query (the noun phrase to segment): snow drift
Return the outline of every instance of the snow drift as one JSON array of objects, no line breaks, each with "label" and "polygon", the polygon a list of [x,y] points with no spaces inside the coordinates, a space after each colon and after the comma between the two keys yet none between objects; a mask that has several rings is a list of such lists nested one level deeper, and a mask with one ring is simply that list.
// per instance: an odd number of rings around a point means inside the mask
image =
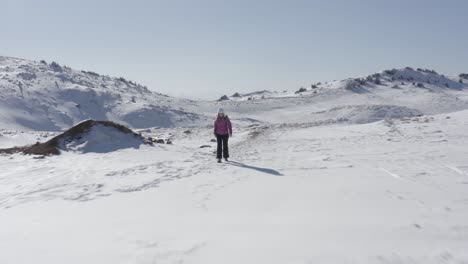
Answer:
[{"label": "snow drift", "polygon": [[104,153],[126,148],[138,148],[147,141],[140,135],[135,133],[127,127],[108,121],[98,121],[88,120],[79,124],[57,138],[55,139],[55,143],[58,149],[66,151],[73,151],[85,153],[89,152]]},{"label": "snow drift", "polygon": [[387,105],[349,105],[336,107],[324,111],[315,112],[311,114],[313,120],[333,120],[346,122],[356,124],[361,124],[370,123],[386,119],[411,117],[423,115],[420,111],[403,106]]},{"label": "snow drift", "polygon": [[105,153],[127,148],[133,148],[138,149],[141,145],[149,143],[144,137],[134,132],[130,129],[122,125],[109,121],[103,121],[87,120],[78,124],[61,134],[44,143],[37,143],[31,146],[21,147],[17,147],[6,149],[0,149],[0,153],[11,154],[20,152],[25,154],[42,155],[55,155],[60,154],[60,151],[71,151],[81,153],[95,152],[96,153]]}]

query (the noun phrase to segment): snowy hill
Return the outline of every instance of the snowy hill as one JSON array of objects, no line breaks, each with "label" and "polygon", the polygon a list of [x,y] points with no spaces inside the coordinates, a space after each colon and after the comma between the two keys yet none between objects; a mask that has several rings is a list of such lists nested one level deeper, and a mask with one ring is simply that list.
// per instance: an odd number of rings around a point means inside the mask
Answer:
[{"label": "snowy hill", "polygon": [[[0,148],[53,141],[59,133],[34,130],[58,130],[89,116],[131,124],[144,138],[169,139],[173,144],[149,145],[133,135],[99,127],[59,144],[64,151],[59,156],[0,155],[0,263],[61,263],[165,263],[213,264],[264,263],[274,264],[293,263],[369,263],[435,264],[468,262],[468,148],[468,78],[444,76],[429,70],[406,68],[386,71],[357,78],[314,84],[301,90],[281,92],[265,91],[237,95],[221,101],[192,101],[155,94],[136,84],[122,80],[50,65],[3,57],[1,72],[0,124],[4,129],[0,129]],[[224,107],[233,122],[234,134],[230,141],[231,162],[215,163],[211,120],[217,107]]]},{"label": "snowy hill", "polygon": [[[286,92],[272,92],[264,91],[257,93],[261,96],[253,97],[251,95],[232,97],[228,100],[217,102],[218,105],[222,105],[230,111],[249,118],[275,123],[337,122],[360,123],[373,122],[387,118],[407,117],[424,114],[437,114],[446,113],[468,109],[468,80],[460,77],[447,77],[430,70],[404,68],[384,71],[364,77],[322,83],[312,84],[310,88],[303,88],[296,91]],[[360,118],[354,118],[357,114]]]},{"label": "snowy hill", "polygon": [[186,126],[190,127],[207,125],[211,123],[216,108],[223,106],[236,117],[242,118],[248,122],[288,123],[335,122],[362,123],[373,122],[387,118],[408,117],[423,114],[438,114],[468,109],[468,97],[465,91],[468,86],[468,80],[461,77],[447,77],[431,70],[406,68],[389,70],[359,78],[313,84],[295,91],[270,91],[266,90],[243,94],[235,93],[224,100],[212,101],[197,101],[174,98],[150,91],[145,87],[124,78],[114,78],[87,71],[78,71],[56,63],[36,62],[0,56],[0,124],[3,129],[54,131],[64,130],[85,119],[106,120],[115,121],[134,128]]},{"label": "snowy hill", "polygon": [[117,121],[135,128],[150,127],[170,127],[182,124],[186,126],[199,125],[208,121],[205,117],[186,111],[183,106],[194,104],[193,101],[173,98],[150,91],[146,87],[120,77],[115,78],[87,71],[78,71],[55,63],[37,62],[7,57],[0,57],[0,123],[2,128],[55,131],[60,131],[86,119],[105,120]]}]

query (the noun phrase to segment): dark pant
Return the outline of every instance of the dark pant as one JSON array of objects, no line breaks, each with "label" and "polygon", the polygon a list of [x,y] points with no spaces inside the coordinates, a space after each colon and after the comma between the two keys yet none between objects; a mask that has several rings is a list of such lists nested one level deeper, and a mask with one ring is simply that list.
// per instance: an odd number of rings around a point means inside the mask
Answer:
[{"label": "dark pant", "polygon": [[224,158],[229,158],[228,143],[229,135],[227,134],[225,135],[216,135],[217,139],[217,159],[221,159],[223,154]]}]

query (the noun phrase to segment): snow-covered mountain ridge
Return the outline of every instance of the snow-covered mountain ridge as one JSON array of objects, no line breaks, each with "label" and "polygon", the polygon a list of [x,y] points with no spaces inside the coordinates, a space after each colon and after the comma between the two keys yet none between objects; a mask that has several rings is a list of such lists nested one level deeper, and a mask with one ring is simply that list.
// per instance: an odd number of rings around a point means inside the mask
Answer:
[{"label": "snow-covered mountain ridge", "polygon": [[359,92],[365,91],[358,88],[370,89],[382,86],[389,86],[394,89],[409,87],[415,87],[431,89],[432,88],[447,88],[457,90],[463,89],[467,87],[468,79],[468,75],[462,73],[457,76],[448,76],[442,75],[433,70],[417,68],[405,67],[407,68],[386,70],[363,77],[345,79],[337,81],[313,83],[307,86],[303,86],[294,91],[274,91],[264,90],[243,94],[236,92],[230,96],[226,96],[220,99],[220,101],[228,101],[226,100],[239,101],[272,98],[294,97],[320,93],[327,89],[344,89]]},{"label": "snow-covered mountain ridge", "polygon": [[410,117],[415,115],[448,113],[468,109],[468,76],[464,74],[450,77],[439,74],[432,70],[407,68],[387,70],[367,76],[336,81],[314,83],[309,86],[290,91],[273,91],[265,90],[244,94],[236,93],[217,101],[197,101],[170,97],[150,90],[146,87],[124,78],[111,77],[88,71],[80,71],[52,62],[37,62],[7,57],[0,57],[0,124],[3,129],[54,131],[64,130],[81,121],[87,119],[116,121],[134,128],[161,127],[185,127],[204,126],[210,123],[217,108],[223,106],[234,117],[247,122],[290,123],[318,122],[333,123],[339,122],[360,123],[372,122],[388,118]]},{"label": "snow-covered mountain ridge", "polygon": [[248,118],[274,123],[368,123],[390,118],[401,118],[422,115],[431,115],[455,112],[468,109],[468,80],[465,75],[448,77],[437,73],[432,70],[407,68],[388,70],[366,76],[335,81],[315,83],[306,88],[302,86],[299,90],[281,92],[263,91],[247,94],[235,94],[227,99],[217,102],[229,111]]},{"label": "snow-covered mountain ridge", "polygon": [[137,128],[152,126],[170,127],[182,124],[186,126],[203,124],[208,119],[185,110],[182,106],[193,104],[193,101],[173,98],[162,94],[151,91],[146,87],[121,77],[115,78],[88,71],[78,71],[54,62],[50,63],[43,61],[37,62],[14,58],[0,56],[0,123],[3,127],[18,129],[58,131],[67,128],[84,119],[113,120]]}]

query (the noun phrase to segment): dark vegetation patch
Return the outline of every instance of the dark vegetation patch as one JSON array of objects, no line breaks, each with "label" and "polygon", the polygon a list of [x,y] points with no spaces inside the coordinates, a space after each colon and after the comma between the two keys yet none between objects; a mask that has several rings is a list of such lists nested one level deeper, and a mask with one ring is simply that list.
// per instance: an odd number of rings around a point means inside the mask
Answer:
[{"label": "dark vegetation patch", "polygon": [[302,86],[299,90],[295,91],[295,94],[298,94],[303,93],[307,91],[307,89],[303,87]]},{"label": "dark vegetation patch", "polygon": [[217,100],[219,101],[224,101],[229,100],[229,97],[226,95],[224,95]]}]

